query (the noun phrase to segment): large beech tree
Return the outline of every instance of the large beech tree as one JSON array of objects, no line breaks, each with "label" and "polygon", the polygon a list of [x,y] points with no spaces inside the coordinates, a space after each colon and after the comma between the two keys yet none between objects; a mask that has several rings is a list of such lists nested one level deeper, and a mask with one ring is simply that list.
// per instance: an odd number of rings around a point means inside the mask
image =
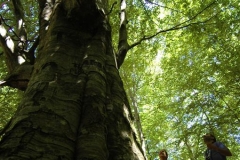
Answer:
[{"label": "large beech tree", "polygon": [[[3,136],[0,145],[0,159],[8,160],[13,159],[41,159],[58,160],[63,159],[94,160],[116,160],[124,159],[141,160],[145,159],[144,154],[136,139],[136,136],[132,128],[132,116],[128,102],[119,73],[119,69],[127,52],[131,47],[127,42],[126,26],[125,1],[121,1],[120,25],[118,53],[114,53],[111,40],[111,27],[109,24],[108,15],[111,11],[107,0],[39,0],[35,2],[39,8],[39,17],[38,35],[28,35],[23,6],[20,0],[13,0],[10,2],[4,2],[0,5],[5,5],[12,9],[14,18],[17,26],[13,28],[9,26],[7,18],[1,15],[1,28],[0,43],[6,57],[6,64],[8,69],[9,75],[4,81],[0,81],[2,86],[7,85],[25,91],[22,99],[15,114],[10,121],[2,131]],[[30,42],[35,38],[33,43]]]}]

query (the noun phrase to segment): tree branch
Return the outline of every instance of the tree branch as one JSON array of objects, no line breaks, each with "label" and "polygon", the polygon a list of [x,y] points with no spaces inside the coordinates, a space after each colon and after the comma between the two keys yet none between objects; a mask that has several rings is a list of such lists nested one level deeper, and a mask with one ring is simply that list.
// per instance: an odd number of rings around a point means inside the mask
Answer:
[{"label": "tree branch", "polygon": [[127,23],[126,8],[126,0],[121,0],[121,4],[120,5],[121,9],[120,16],[120,23],[119,36],[119,40],[117,56],[117,65],[119,69],[122,64],[124,60],[128,50],[129,50],[129,45],[127,41],[128,36],[127,35],[127,31],[126,27]]},{"label": "tree branch", "polygon": [[16,40],[20,40],[20,37],[18,35],[11,26],[6,23],[2,15],[0,13],[0,19],[1,23],[0,24],[3,24],[8,27],[12,34],[13,32],[14,36],[15,36],[19,39]]},{"label": "tree branch", "polygon": [[15,57],[13,53],[14,51],[14,44],[11,38],[7,34],[7,30],[4,28],[3,24],[5,23],[1,15],[0,16],[0,45],[3,49],[3,51],[6,56],[6,63],[8,70],[8,72],[12,72],[17,65],[17,60],[16,55]]},{"label": "tree branch", "polygon": [[5,1],[1,3],[0,6],[2,8],[4,4],[8,3],[10,1]]},{"label": "tree branch", "polygon": [[28,52],[24,51],[27,49],[27,37],[26,26],[24,18],[24,10],[22,4],[20,0],[12,0],[12,2],[14,10],[15,19],[17,26],[17,31],[19,39],[16,46],[16,53],[18,57],[18,63],[21,64],[25,62],[27,61],[25,60],[31,61],[27,58],[29,57]]},{"label": "tree branch", "polygon": [[178,10],[165,6],[159,4],[155,2],[153,2],[149,0],[145,0],[146,3],[148,3],[158,6],[162,8],[167,8],[165,9],[172,10],[173,11],[183,13]]},{"label": "tree branch", "polygon": [[27,34],[25,26],[24,16],[22,3],[21,2],[20,0],[12,0],[13,5],[14,9],[14,14],[16,18],[17,27],[18,37],[20,38],[18,44],[19,49],[24,50],[26,48]]},{"label": "tree branch", "polygon": [[[187,24],[186,23],[187,23],[194,20],[195,18],[203,12],[210,7],[215,3],[217,2],[215,1],[214,1],[211,3],[210,4],[200,11],[195,15],[189,19],[172,27],[168,29],[162,30],[161,30],[158,32],[150,36],[144,36],[138,41],[130,45],[129,48],[130,49],[140,44],[141,44],[142,41],[151,39],[152,38],[160,34],[161,33],[162,33],[166,32],[180,29],[188,27],[192,25],[200,24],[201,23],[205,23],[217,15],[217,14],[204,21],[200,22],[191,23]],[[187,25],[181,26],[184,24],[185,24]]]},{"label": "tree branch", "polygon": [[[24,63],[26,58],[22,58],[27,56],[27,52],[25,51],[27,38],[27,33],[25,29],[23,8],[22,5],[19,0],[12,0],[14,11],[14,16],[17,23],[17,27],[16,32],[12,29],[12,27],[7,24],[1,15],[0,16],[0,44],[3,49],[4,53],[6,56],[6,66],[7,64],[9,74],[8,75],[4,80],[0,82],[0,86],[8,86],[22,90],[25,90],[29,81],[33,67],[33,66],[28,63]],[[8,27],[9,29],[18,39],[16,40],[18,45],[16,46],[10,36],[8,36],[8,32],[4,27],[4,25]],[[19,59],[21,58],[22,59],[21,64],[19,60]]]},{"label": "tree branch", "polygon": [[27,56],[30,62],[30,64],[34,64],[35,58],[34,53],[37,47],[38,47],[39,41],[39,37],[37,37],[32,46],[29,50]]},{"label": "tree branch", "polygon": [[9,48],[6,43],[6,41],[4,37],[0,35],[0,45],[3,49],[4,54],[5,52],[6,58],[6,63],[8,70],[8,72],[12,72],[17,65],[17,60],[14,56],[12,52]]},{"label": "tree branch", "polygon": [[112,5],[110,11],[107,13],[105,14],[108,15],[112,12],[114,5],[118,4],[117,3],[117,1],[115,1]]}]

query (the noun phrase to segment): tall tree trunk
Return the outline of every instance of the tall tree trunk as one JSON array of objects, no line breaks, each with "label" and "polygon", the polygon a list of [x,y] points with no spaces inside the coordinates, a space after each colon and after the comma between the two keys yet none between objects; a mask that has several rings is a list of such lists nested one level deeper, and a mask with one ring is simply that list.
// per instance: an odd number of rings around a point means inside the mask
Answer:
[{"label": "tall tree trunk", "polygon": [[[132,130],[132,117],[128,102],[118,70],[115,63],[111,41],[111,29],[105,14],[105,8],[108,1],[83,0],[79,1],[69,0],[56,1],[51,7],[51,18],[45,21],[41,20],[39,47],[37,58],[34,65],[34,70],[26,91],[16,113],[9,124],[5,129],[5,133],[0,143],[0,159],[7,160],[14,159],[18,160],[23,159],[37,159],[56,160],[60,159],[95,160],[141,160],[145,159],[142,151],[136,140],[135,134]],[[38,2],[43,5],[43,0]],[[47,1],[50,6],[50,0]]]}]

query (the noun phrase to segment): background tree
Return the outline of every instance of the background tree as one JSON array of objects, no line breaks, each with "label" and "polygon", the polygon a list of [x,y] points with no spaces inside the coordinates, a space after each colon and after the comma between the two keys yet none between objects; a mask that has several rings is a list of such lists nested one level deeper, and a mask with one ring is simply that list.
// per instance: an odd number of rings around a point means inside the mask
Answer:
[{"label": "background tree", "polygon": [[[149,159],[153,159],[157,157],[157,152],[162,148],[167,148],[172,159],[203,159],[202,152],[206,149],[202,142],[201,136],[207,132],[211,132],[215,133],[218,139],[226,144],[232,151],[234,155],[230,159],[238,159],[237,153],[239,152],[239,118],[238,114],[239,110],[236,99],[239,96],[234,88],[238,88],[237,72],[239,57],[237,49],[239,47],[237,35],[239,29],[237,20],[239,16],[237,1],[206,1],[202,2],[196,1],[176,1],[172,2],[164,1],[153,1],[144,3],[146,17],[154,24],[163,25],[162,29],[156,33],[161,33],[149,41],[139,50],[134,50],[127,58],[121,71],[122,73],[127,92],[131,92],[135,88],[137,88],[135,100],[138,104],[139,110],[141,117],[143,129],[148,149],[148,155]],[[184,25],[188,26],[176,31],[174,27],[171,32],[164,32],[173,26],[181,27],[173,24],[182,24],[182,22],[191,22]],[[158,17],[157,21],[148,17],[152,10]],[[147,53],[146,52],[150,53],[143,56],[137,57],[131,54]],[[154,34],[150,30],[146,30],[146,32]],[[134,62],[139,61],[139,67]],[[134,74],[134,78],[129,76]]]}]

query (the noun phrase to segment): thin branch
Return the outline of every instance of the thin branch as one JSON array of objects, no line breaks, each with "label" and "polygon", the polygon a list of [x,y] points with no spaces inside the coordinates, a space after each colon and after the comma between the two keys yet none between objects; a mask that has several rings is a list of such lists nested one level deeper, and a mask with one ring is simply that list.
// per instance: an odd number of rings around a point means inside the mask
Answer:
[{"label": "thin branch", "polygon": [[5,20],[1,14],[0,15],[1,22],[3,22],[3,24],[9,28],[9,29],[14,35],[15,36],[19,39],[17,40],[20,40],[20,38],[17,33],[13,30],[11,26],[6,23]]},{"label": "thin branch", "polygon": [[1,3],[0,6],[2,9],[3,5],[4,5],[10,1],[5,1]]},{"label": "thin branch", "polygon": [[158,32],[150,36],[145,36],[143,37],[138,41],[129,46],[129,50],[130,49],[140,44],[142,41],[151,39],[152,38],[160,34],[161,33],[162,33],[166,32],[180,29],[188,27],[192,25],[203,23],[205,23],[217,15],[218,13],[215,15],[204,21],[200,22],[190,23],[186,25],[182,26],[182,25],[194,20],[196,17],[202,13],[207,9],[213,5],[216,1],[214,1],[211,3],[202,10],[200,11],[195,15],[191,18],[187,20],[172,27],[168,29],[162,30],[161,30]]},{"label": "thin branch", "polygon": [[110,11],[107,13],[105,14],[108,15],[112,12],[114,5],[118,4],[117,3],[117,1],[115,1],[112,5]]},{"label": "thin branch", "polygon": [[[239,119],[238,114],[235,114],[234,110],[230,107],[231,105],[225,100],[224,96],[221,95],[221,92],[217,91],[217,87],[215,85],[214,89],[215,88],[216,95],[218,95],[223,102],[224,102],[226,106],[232,113],[231,115],[235,117],[236,118],[239,123],[240,121],[240,117]],[[236,106],[239,106],[239,104],[236,104]]]},{"label": "thin branch", "polygon": [[9,72],[12,72],[17,65],[17,60],[16,55],[15,57],[13,53],[14,51],[14,44],[11,38],[7,35],[7,31],[3,25],[5,23],[3,19],[0,14],[0,22],[1,20],[0,29],[0,46],[2,47],[4,54],[5,52],[6,58],[6,64]]},{"label": "thin branch", "polygon": [[212,126],[213,128],[213,126],[210,119],[208,115],[203,107],[204,106],[200,106],[200,108],[201,108],[204,115],[205,115],[206,119],[207,123],[206,121],[208,128],[209,126],[208,130],[209,128],[209,131],[213,132]]},{"label": "thin branch", "polygon": [[140,44],[141,44],[142,41],[151,39],[152,38],[160,34],[160,33],[164,33],[165,32],[177,30],[181,29],[186,28],[192,25],[197,25],[203,23],[205,23],[210,20],[215,16],[217,15],[214,15],[214,16],[204,21],[191,23],[186,25],[182,26],[177,25],[172,27],[168,29],[162,30],[154,34],[155,35],[147,36],[147,37],[145,36],[138,41],[129,46],[129,49],[131,49],[136,46]]},{"label": "thin branch", "polygon": [[146,3],[148,3],[158,6],[162,8],[165,8],[176,12],[183,13],[180,11],[175,9],[165,6],[159,4],[151,1],[149,0],[145,0]]}]

